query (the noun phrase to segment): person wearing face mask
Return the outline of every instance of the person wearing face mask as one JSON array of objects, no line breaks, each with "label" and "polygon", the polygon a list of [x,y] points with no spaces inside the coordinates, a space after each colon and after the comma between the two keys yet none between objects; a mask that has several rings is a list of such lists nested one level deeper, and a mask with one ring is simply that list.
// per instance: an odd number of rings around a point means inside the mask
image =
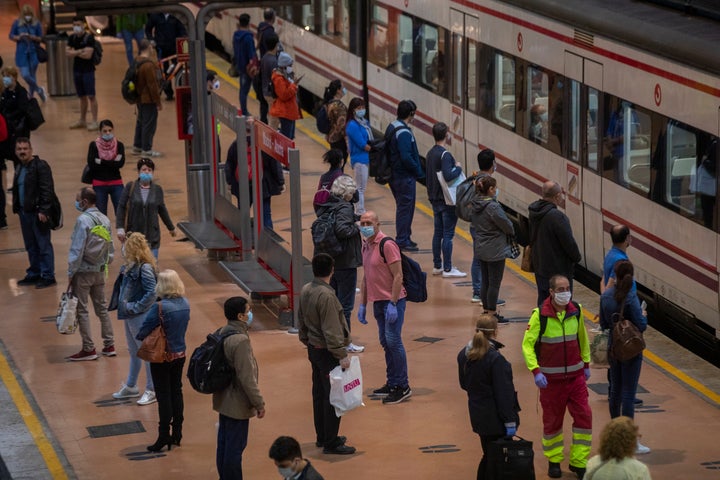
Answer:
[{"label": "person wearing face mask", "polygon": [[[68,282],[71,290],[78,298],[77,312],[79,329],[83,348],[77,353],[66,358],[71,361],[94,360],[98,358],[90,331],[88,300],[92,301],[95,313],[100,320],[103,343],[102,356],[116,356],[112,323],[108,313],[108,306],[104,291],[108,263],[112,262],[114,254],[112,241],[110,220],[96,208],[96,193],[91,187],[84,187],[76,194],[75,207],[81,214],[77,218],[71,238],[68,260]],[[107,241],[90,230],[97,226],[103,226],[107,237]]]},{"label": "person wearing face mask", "polygon": [[219,424],[217,440],[216,465],[220,480],[231,480],[242,479],[242,457],[248,438],[249,419],[256,416],[259,420],[265,416],[265,403],[258,386],[258,367],[253,352],[248,331],[253,319],[252,312],[246,298],[238,296],[227,299],[224,305],[224,313],[228,324],[215,332],[220,335],[230,333],[223,342],[224,355],[229,365],[233,366],[235,375],[230,385],[223,390],[213,393],[213,409],[219,414]]},{"label": "person wearing face mask", "polygon": [[36,73],[39,63],[37,55],[37,48],[42,40],[43,33],[41,24],[35,16],[34,10],[29,4],[25,4],[21,10],[20,16],[12,24],[9,36],[10,40],[16,42],[15,65],[19,68],[21,75],[29,87],[29,97],[31,98],[37,93],[42,101],[46,102],[46,90],[42,87],[38,86],[36,78]]},{"label": "person wearing face mask", "polygon": [[274,462],[281,477],[286,480],[323,480],[323,478],[312,465],[309,460],[303,458],[300,446],[296,439],[288,436],[281,436],[276,439],[271,446],[269,452],[269,456]]},{"label": "person wearing face mask", "polygon": [[139,178],[126,184],[122,193],[116,215],[116,221],[117,235],[121,242],[125,241],[126,232],[139,232],[144,234],[156,259],[158,255],[160,243],[160,230],[158,217],[162,220],[172,237],[178,235],[164,202],[164,195],[162,187],[153,181],[153,177],[155,166],[154,162],[148,158],[140,158],[137,163]]},{"label": "person wearing face mask", "polygon": [[164,362],[151,363],[150,367],[158,406],[159,421],[158,426],[158,440],[152,445],[148,446],[147,450],[152,452],[159,451],[167,445],[169,451],[172,445],[180,446],[182,435],[182,426],[184,419],[184,403],[182,389],[182,375],[185,362],[185,336],[190,318],[190,305],[185,296],[185,286],[175,270],[164,270],[159,273],[156,288],[156,293],[159,299],[149,310],[135,340],[141,341],[153,331],[161,322],[166,335],[168,356]]},{"label": "person wearing face mask", "polygon": [[346,349],[350,342],[349,333],[343,313],[343,307],[330,284],[334,271],[335,262],[331,256],[325,253],[319,253],[312,258],[313,281],[304,285],[300,294],[300,302],[298,320],[298,338],[307,347],[308,359],[312,368],[312,391],[314,424],[316,435],[316,445],[323,448],[323,454],[349,455],[355,453],[356,448],[346,445],[346,437],[338,435],[341,417],[337,416],[330,402],[330,386],[329,373],[339,365],[344,369],[350,368],[350,358]]},{"label": "person wearing face mask", "polygon": [[549,280],[549,295],[539,307],[533,310],[522,342],[522,349],[526,365],[534,377],[535,383],[539,389],[539,397],[543,412],[543,452],[549,462],[548,475],[552,478],[562,478],[560,463],[564,460],[563,446],[563,420],[567,409],[573,419],[569,469],[576,474],[578,479],[583,479],[591,447],[592,435],[592,414],[588,401],[587,381],[590,377],[590,348],[581,305],[573,301],[570,280],[563,275],[554,275]]},{"label": "person wearing face mask", "polygon": [[107,216],[108,198],[112,200],[114,212],[116,215],[123,189],[123,183],[120,171],[125,162],[125,151],[123,143],[117,140],[115,136],[113,123],[108,119],[103,119],[99,125],[99,136],[88,145],[87,164],[90,170],[93,188],[97,196],[97,209]]},{"label": "person wearing face mask", "polygon": [[280,52],[277,58],[277,68],[273,71],[271,79],[276,97],[273,102],[269,112],[270,115],[279,118],[280,122],[280,133],[292,140],[295,134],[295,121],[301,118],[297,97],[298,87],[299,82],[302,78],[295,79],[294,73],[292,67],[294,62],[291,56],[285,52]]},{"label": "person wearing face mask", "polygon": [[329,131],[327,132],[326,139],[332,149],[339,149],[343,154],[343,168],[348,158],[348,149],[345,131],[348,109],[342,101],[343,96],[348,92],[339,79],[334,79],[325,90],[322,108],[325,110],[329,126]]},{"label": "person wearing face mask", "polygon": [[[95,76],[95,65],[92,59],[96,40],[91,32],[86,31],[84,18],[76,15],[73,19],[73,30],[68,39],[68,45],[66,49],[66,56],[73,58],[73,75],[76,92],[80,100],[80,118],[69,126],[70,129],[81,129],[85,128],[90,131],[98,130],[98,104],[96,99]],[[89,124],[86,119],[89,108],[92,120]]]},{"label": "person wearing face mask", "polygon": [[362,215],[365,211],[364,197],[367,186],[369,163],[369,153],[371,149],[371,143],[373,136],[367,117],[367,112],[364,100],[359,97],[354,97],[350,102],[347,114],[346,130],[347,144],[349,149],[351,165],[353,169],[355,182],[357,186],[358,197],[358,201],[355,205],[355,214]]},{"label": "person wearing face mask", "polygon": [[30,138],[30,130],[25,119],[29,101],[27,91],[18,81],[19,70],[13,66],[5,66],[0,70],[3,86],[0,96],[0,112],[6,121],[8,134],[8,138],[2,144],[2,158],[7,159],[12,159],[16,164],[18,159],[15,155],[15,142],[17,138]]}]

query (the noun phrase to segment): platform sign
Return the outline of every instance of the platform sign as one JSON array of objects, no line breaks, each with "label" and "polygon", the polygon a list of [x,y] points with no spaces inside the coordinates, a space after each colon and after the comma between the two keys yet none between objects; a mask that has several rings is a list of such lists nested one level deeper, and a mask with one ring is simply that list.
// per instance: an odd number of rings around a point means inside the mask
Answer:
[{"label": "platform sign", "polygon": [[180,63],[188,63],[190,60],[190,52],[189,39],[186,37],[176,38],[176,43],[177,61]]},{"label": "platform sign", "polygon": [[266,153],[281,163],[285,167],[289,167],[289,149],[295,148],[294,140],[291,140],[262,122],[256,120],[254,123],[255,125],[256,145],[259,150]]}]

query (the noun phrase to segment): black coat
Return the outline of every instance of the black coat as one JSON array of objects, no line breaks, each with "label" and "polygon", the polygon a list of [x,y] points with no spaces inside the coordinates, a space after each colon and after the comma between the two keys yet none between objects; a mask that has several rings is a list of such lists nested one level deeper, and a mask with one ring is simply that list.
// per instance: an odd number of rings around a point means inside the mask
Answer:
[{"label": "black coat", "polygon": [[535,240],[532,246],[532,261],[535,273],[543,277],[549,278],[558,273],[572,278],[575,264],[581,260],[581,254],[574,238],[568,217],[558,209],[554,203],[541,199],[532,203],[528,208],[529,212],[530,238]]},{"label": "black coat", "polygon": [[174,16],[170,14],[166,19],[164,13],[152,13],[148,15],[148,21],[145,28],[146,37],[155,41],[157,46],[161,49],[163,57],[167,57],[176,53],[176,38],[187,37],[187,31],[182,23]]},{"label": "black coat", "polygon": [[512,423],[519,427],[519,413],[520,409],[513,383],[512,368],[510,364],[497,350],[504,345],[491,340],[492,347],[482,359],[475,361],[468,361],[467,356],[468,346],[464,347],[458,354],[459,380],[461,388],[467,392],[468,398],[468,405],[473,431],[479,435],[505,435],[506,431],[505,424]]},{"label": "black coat", "polygon": [[[132,181],[125,185],[116,213],[116,229],[124,228],[126,235],[130,232],[139,232],[144,234],[152,250],[160,247],[160,230],[158,216],[162,219],[168,230],[173,231],[175,228],[164,202],[164,194],[161,187],[151,181],[147,202],[143,202],[139,181]],[[127,224],[124,222],[127,216]]]},{"label": "black coat", "polygon": [[15,139],[19,137],[30,137],[30,130],[27,126],[25,120],[29,106],[28,91],[21,85],[17,82],[14,90],[5,89],[0,96],[0,112],[4,117],[7,123],[8,135],[7,141],[10,149],[5,152],[5,159],[14,158]]},{"label": "black coat", "polygon": [[285,183],[282,166],[279,162],[264,152],[261,153],[263,163],[262,194],[264,199],[281,194]]},{"label": "black coat", "polygon": [[[37,156],[34,156],[26,166],[27,170],[25,178],[23,209],[26,213],[42,213],[49,216],[54,194],[54,185],[51,168],[48,163]],[[13,213],[20,213],[20,205],[18,179],[21,168],[17,167],[15,171],[13,182]]]},{"label": "black coat", "polygon": [[345,200],[331,194],[327,202],[318,208],[317,215],[321,215],[330,209],[334,210],[335,216],[335,234],[344,247],[342,252],[335,257],[335,270],[354,268],[362,266],[362,256],[361,251],[362,243],[359,228],[355,221],[354,207],[351,202]]}]

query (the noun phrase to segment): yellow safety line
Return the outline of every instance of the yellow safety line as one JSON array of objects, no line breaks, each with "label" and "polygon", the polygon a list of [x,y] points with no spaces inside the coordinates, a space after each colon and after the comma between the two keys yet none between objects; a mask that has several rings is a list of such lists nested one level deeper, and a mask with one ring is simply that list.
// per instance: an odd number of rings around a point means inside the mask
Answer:
[{"label": "yellow safety line", "polygon": [[[688,386],[716,403],[720,406],[720,395],[707,388],[704,385],[662,359],[647,349],[642,353],[646,358],[654,363],[658,367]],[[522,277],[526,280],[534,284],[535,280],[533,275],[520,269],[518,265],[513,262],[507,262],[506,266],[511,269],[514,273]],[[313,131],[306,128],[300,124],[296,127],[316,142],[327,147],[329,146],[325,139],[321,137]],[[472,244],[472,237],[467,230],[456,227],[455,234]],[[238,81],[219,70],[218,74],[221,78],[235,87],[239,87]],[[432,217],[433,213],[432,209],[425,205],[418,202],[415,208],[428,216]],[[586,319],[593,323],[597,323],[597,316],[583,307],[583,312]],[[305,116],[311,115],[308,112],[302,111]],[[254,92],[251,88],[251,94],[254,99]],[[208,67],[213,66],[208,62]]]},{"label": "yellow safety line", "polygon": [[53,479],[68,479],[67,474],[52,445],[44,433],[41,423],[35,414],[19,384],[5,356],[0,351],[0,377],[5,385],[13,401],[24,421],[47,466],[50,473]]}]

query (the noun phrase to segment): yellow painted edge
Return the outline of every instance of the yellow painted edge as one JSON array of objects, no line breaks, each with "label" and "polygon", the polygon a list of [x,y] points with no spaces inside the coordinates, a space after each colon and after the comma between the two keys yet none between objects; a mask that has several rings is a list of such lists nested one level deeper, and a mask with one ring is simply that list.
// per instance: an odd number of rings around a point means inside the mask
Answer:
[{"label": "yellow painted edge", "polygon": [[[655,365],[691,388],[697,391],[711,400],[720,405],[720,395],[707,388],[701,383],[686,374],[650,351],[646,349],[643,354],[648,360],[652,361]],[[531,283],[535,283],[534,275],[524,271],[514,262],[506,262],[506,266],[511,269],[514,273],[522,277]],[[299,124],[297,128],[318,143],[326,147],[330,147],[324,139],[314,132]],[[455,234],[472,244],[472,238],[468,231],[457,226],[455,230]],[[239,82],[220,70],[217,74],[224,80],[239,89]],[[592,323],[597,323],[598,315],[588,311],[587,309],[583,308],[584,318]],[[433,216],[432,209],[425,205],[420,203],[416,203],[416,209],[431,217]],[[308,112],[302,111],[305,116],[311,115]],[[254,97],[254,92],[251,88],[250,94]],[[213,65],[208,63],[209,67]]]},{"label": "yellow painted edge", "polygon": [[0,377],[8,390],[9,394],[23,419],[28,429],[44,460],[53,479],[68,479],[67,474],[54,449],[51,443],[45,435],[41,423],[35,414],[19,384],[5,356],[0,351]]}]

